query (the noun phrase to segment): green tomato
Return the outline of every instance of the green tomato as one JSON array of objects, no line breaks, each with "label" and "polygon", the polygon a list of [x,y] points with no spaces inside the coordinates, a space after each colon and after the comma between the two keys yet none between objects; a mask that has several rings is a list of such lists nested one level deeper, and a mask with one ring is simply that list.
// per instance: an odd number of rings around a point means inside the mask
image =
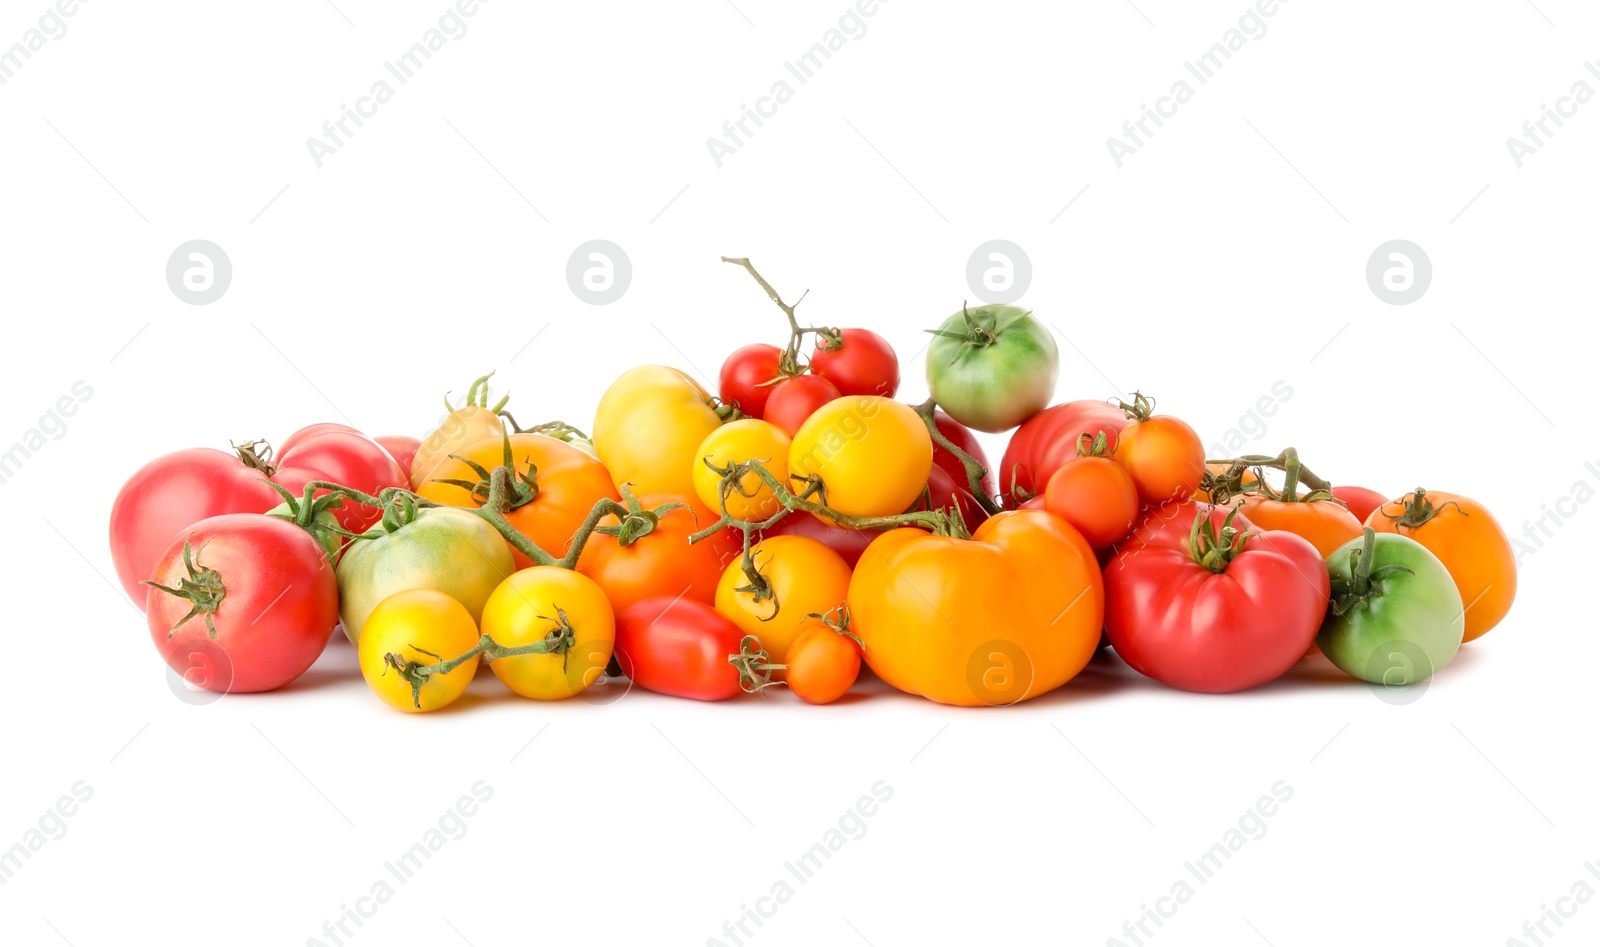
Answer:
[{"label": "green tomato", "polygon": [[374,608],[392,593],[416,589],[434,589],[459,601],[478,622],[486,602],[496,587],[516,570],[511,548],[493,526],[471,511],[454,508],[428,508],[417,511],[415,519],[391,531],[381,522],[367,531],[366,538],[351,541],[336,569],[340,598],[340,617],[350,642],[358,645],[360,632]]},{"label": "green tomato", "polygon": [[1369,527],[1362,538],[1350,540],[1326,558],[1333,589],[1331,605],[1316,639],[1318,647],[1337,667],[1372,684],[1403,685],[1423,680],[1449,663],[1460,647],[1464,633],[1464,607],[1455,583],[1442,561],[1417,541],[1397,534],[1377,534]]},{"label": "green tomato", "polygon": [[1059,366],[1059,353],[1051,333],[1026,310],[1014,305],[993,305],[954,313],[932,334],[936,335],[927,352],[926,371],[930,394],[949,415],[964,425],[993,434],[1014,428],[1047,406],[1053,398]]},{"label": "green tomato", "polygon": [[[343,542],[343,537],[337,532],[338,522],[332,511],[326,509],[316,514],[311,523],[303,528],[316,540],[330,562],[337,562],[339,550]],[[296,516],[286,501],[264,514],[294,523]]]}]

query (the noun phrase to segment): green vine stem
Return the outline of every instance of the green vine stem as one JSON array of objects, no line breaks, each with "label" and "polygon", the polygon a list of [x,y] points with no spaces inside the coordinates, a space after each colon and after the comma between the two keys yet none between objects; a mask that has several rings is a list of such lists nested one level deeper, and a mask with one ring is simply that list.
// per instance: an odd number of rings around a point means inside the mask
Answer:
[{"label": "green vine stem", "polygon": [[1350,551],[1351,577],[1334,581],[1331,588],[1330,608],[1335,615],[1342,616],[1352,608],[1365,605],[1373,593],[1372,583],[1389,575],[1400,573],[1415,575],[1414,570],[1399,564],[1393,563],[1373,569],[1376,535],[1372,527],[1365,527],[1363,533],[1362,547]]},{"label": "green vine stem", "polygon": [[780,358],[779,376],[762,384],[771,384],[788,377],[805,373],[808,367],[800,363],[800,350],[803,337],[809,334],[817,335],[824,349],[838,348],[841,343],[840,331],[834,327],[801,327],[794,312],[808,294],[807,289],[793,305],[784,302],[778,292],[753,266],[748,258],[722,256],[721,261],[743,267],[761,287],[772,301],[785,313],[790,329],[790,339]]},{"label": "green vine stem", "polygon": [[983,488],[983,481],[989,470],[944,435],[938,428],[935,413],[938,406],[934,399],[930,398],[913,408],[923,420],[934,443],[952,454],[962,465],[967,475],[969,491],[987,513],[992,515],[1001,511],[1001,505]]},{"label": "green vine stem", "polygon": [[1436,506],[1429,497],[1425,488],[1419,487],[1403,499],[1403,512],[1398,515],[1383,513],[1385,517],[1395,522],[1397,526],[1415,528],[1426,524],[1449,507],[1454,506],[1461,515],[1471,515],[1452,499]]},{"label": "green vine stem", "polygon": [[[1202,479],[1201,488],[1211,496],[1213,503],[1220,504],[1240,495],[1259,494],[1283,502],[1339,502],[1332,496],[1332,484],[1319,477],[1301,463],[1297,450],[1290,446],[1276,456],[1250,455],[1227,459],[1206,459],[1205,464],[1225,466],[1221,474],[1207,470]],[[1263,472],[1266,468],[1284,472],[1284,487],[1275,490],[1266,482]],[[1253,469],[1256,479],[1248,484],[1243,481],[1244,474]],[[1302,483],[1310,491],[1302,496],[1298,491]]]},{"label": "green vine stem", "polygon": [[564,610],[557,606],[555,618],[538,616],[544,620],[552,622],[554,627],[541,640],[525,645],[507,647],[500,644],[487,634],[483,634],[475,646],[462,654],[446,660],[435,654],[420,649],[412,648],[438,660],[431,665],[412,660],[407,660],[397,653],[387,653],[384,657],[384,664],[394,670],[412,687],[414,705],[420,708],[420,691],[429,678],[435,674],[446,675],[475,657],[482,657],[486,662],[532,654],[555,654],[563,656],[563,671],[566,671],[566,655],[576,644],[576,630],[571,624]]},{"label": "green vine stem", "polygon": [[746,635],[741,639],[739,652],[728,656],[728,662],[738,671],[740,687],[746,693],[764,693],[766,687],[782,683],[771,679],[772,671],[786,669],[786,665],[772,663],[769,656],[756,636]]}]

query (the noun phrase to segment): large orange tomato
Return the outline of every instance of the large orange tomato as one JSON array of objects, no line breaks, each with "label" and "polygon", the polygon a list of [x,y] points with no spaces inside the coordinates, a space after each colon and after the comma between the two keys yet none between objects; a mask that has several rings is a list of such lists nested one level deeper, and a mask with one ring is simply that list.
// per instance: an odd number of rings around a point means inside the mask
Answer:
[{"label": "large orange tomato", "polygon": [[903,691],[943,703],[964,706],[1011,704],[1037,696],[1065,684],[1087,664],[1099,645],[1104,613],[1103,578],[1093,550],[1076,530],[1048,512],[1025,510],[998,513],[983,523],[969,541],[937,536],[906,527],[882,534],[863,555],[851,581],[848,596],[853,630],[862,638],[866,662],[884,680]]},{"label": "large orange tomato", "polygon": [[648,494],[634,499],[642,514],[673,504],[682,504],[656,517],[653,513],[639,522],[655,522],[640,536],[636,527],[626,536],[603,532],[619,528],[616,516],[602,518],[598,532],[585,545],[576,570],[594,580],[604,591],[617,615],[639,600],[655,597],[691,599],[709,606],[714,603],[718,582],[726,567],[742,554],[742,538],[737,530],[725,529],[691,546],[688,536],[718,521],[719,517],[695,498],[661,494]]},{"label": "large orange tomato", "polygon": [[836,399],[817,410],[799,428],[790,447],[788,464],[792,491],[801,492],[810,477],[821,479],[824,492],[816,498],[838,512],[855,517],[889,516],[906,511],[926,487],[933,464],[933,444],[924,421],[912,408],[887,398],[872,396],[853,396]]},{"label": "large orange tomato", "polygon": [[1464,641],[1474,640],[1495,627],[1510,610],[1517,588],[1516,559],[1509,540],[1498,522],[1482,504],[1461,495],[1419,488],[1413,493],[1385,504],[1371,513],[1364,524],[1379,532],[1397,533],[1419,542],[1441,560],[1455,582],[1466,610]]},{"label": "large orange tomato", "polygon": [[[506,518],[516,529],[554,557],[564,556],[572,537],[601,498],[620,499],[604,466],[594,457],[558,439],[539,434],[511,434],[509,438],[514,475],[520,492],[529,495],[525,502],[508,512]],[[480,473],[505,464],[506,436],[481,439],[466,446],[438,465],[431,480],[418,489],[419,496],[437,503],[468,508],[481,506],[487,496],[487,478]],[[518,569],[534,564],[513,547]]]},{"label": "large orange tomato", "polygon": [[676,369],[662,366],[642,366],[627,371],[615,381],[600,400],[590,438],[598,455],[618,487],[627,483],[637,493],[668,493],[681,496],[695,495],[692,473],[698,449],[707,436],[722,423],[711,396],[692,377]]},{"label": "large orange tomato", "polygon": [[775,665],[785,663],[790,644],[804,631],[823,623],[812,615],[825,615],[844,604],[851,581],[851,569],[838,554],[817,540],[802,536],[776,535],[751,547],[751,556],[767,588],[758,593],[742,567],[742,556],[730,563],[717,584],[715,609],[735,622],[746,634],[757,637]]}]

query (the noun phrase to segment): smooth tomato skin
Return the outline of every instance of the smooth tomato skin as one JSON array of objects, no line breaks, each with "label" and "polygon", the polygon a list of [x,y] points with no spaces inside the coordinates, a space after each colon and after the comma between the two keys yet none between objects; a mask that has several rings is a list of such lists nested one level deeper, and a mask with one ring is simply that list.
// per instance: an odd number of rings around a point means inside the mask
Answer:
[{"label": "smooth tomato skin", "polygon": [[1095,550],[1105,549],[1124,539],[1133,529],[1140,512],[1140,502],[1134,481],[1121,466],[1104,457],[1083,456],[1068,462],[1052,475],[1043,494],[1045,509],[1064,519],[1080,532]]},{"label": "smooth tomato skin", "polygon": [[668,596],[640,600],[617,615],[615,655],[624,675],[641,688],[676,697],[706,701],[724,700],[742,693],[738,671],[727,659],[738,652],[746,632],[725,615],[700,602]]},{"label": "smooth tomato skin", "polygon": [[[726,423],[710,433],[697,450],[692,473],[696,496],[708,508],[720,512],[724,507],[721,495],[722,478],[708,464],[726,468],[733,464],[759,461],[768,471],[781,480],[786,475],[791,441],[789,436],[774,424],[752,417]],[[739,479],[739,489],[728,491],[725,508],[728,514],[745,522],[762,522],[784,508],[768,485],[752,471]]]},{"label": "smooth tomato skin", "polygon": [[852,570],[868,546],[880,535],[881,531],[859,530],[838,526],[803,512],[795,512],[785,516],[773,526],[758,532],[755,537],[758,541],[773,536],[798,536],[820,541],[840,556]]},{"label": "smooth tomato skin", "polygon": [[403,435],[389,435],[374,438],[390,455],[406,476],[406,481],[409,485],[414,458],[422,443],[420,439]]},{"label": "smooth tomato skin", "polygon": [[1238,506],[1245,517],[1259,529],[1288,531],[1308,540],[1324,558],[1353,539],[1361,539],[1364,526],[1340,503],[1326,500],[1285,502],[1254,494],[1241,497],[1229,504]]},{"label": "smooth tomato skin", "polygon": [[745,416],[761,419],[775,380],[779,378],[782,350],[777,346],[764,343],[753,343],[741,347],[728,356],[719,371],[718,392],[722,402],[735,405]]},{"label": "smooth tomato skin", "polygon": [[[736,529],[725,529],[698,543],[689,544],[688,536],[718,521],[719,517],[695,498],[663,494],[648,494],[636,498],[646,511],[672,503],[684,504],[662,515],[653,529],[624,548],[615,537],[598,533],[590,537],[577,563],[577,570],[601,586],[617,615],[646,598],[680,597],[710,606],[715,600],[716,588],[724,570],[742,554],[742,537]],[[617,517],[608,515],[599,522],[602,527],[617,525]]]},{"label": "smooth tomato skin", "polygon": [[[1192,561],[1187,542],[1194,517],[1179,511],[1204,511],[1219,529],[1227,510],[1185,500],[1162,511],[1173,514],[1142,521],[1105,567],[1106,631],[1117,654],[1137,671],[1172,687],[1204,693],[1231,693],[1264,684],[1280,676],[1309,651],[1327,608],[1330,585],[1326,566],[1314,547],[1301,537],[1282,531],[1258,532],[1246,539],[1242,550],[1222,573],[1213,573]],[[1244,530],[1250,526],[1236,518],[1233,525]]]},{"label": "smooth tomato skin", "polygon": [[816,374],[807,374],[790,377],[774,385],[765,407],[764,417],[792,439],[809,417],[823,406],[842,397],[838,388],[828,379]]},{"label": "smooth tomato skin", "polygon": [[1335,498],[1343,502],[1351,514],[1358,522],[1363,523],[1374,511],[1388,502],[1388,496],[1377,491],[1358,486],[1334,486],[1331,491]]},{"label": "smooth tomato skin", "polygon": [[[1393,571],[1373,579],[1371,592],[1340,615],[1329,609],[1316,640],[1320,649],[1337,667],[1369,683],[1395,685],[1415,683],[1439,671],[1456,655],[1464,635],[1463,603],[1451,575],[1440,560],[1414,539],[1387,533],[1375,535],[1373,571],[1397,565],[1410,572]],[[1343,545],[1325,559],[1332,581],[1349,580],[1352,574],[1351,554],[1362,550],[1364,537]]]},{"label": "smooth tomato skin", "polygon": [[451,704],[464,693],[479,667],[477,655],[445,674],[431,674],[414,697],[411,685],[385,664],[385,656],[391,653],[426,666],[456,657],[472,649],[479,639],[477,626],[464,606],[444,593],[429,589],[413,589],[396,593],[381,601],[370,615],[358,651],[361,672],[370,689],[388,705],[409,713],[430,712]]},{"label": "smooth tomato skin", "polygon": [[596,455],[610,472],[615,486],[629,485],[635,493],[694,494],[692,474],[695,453],[708,434],[723,423],[711,406],[711,396],[689,375],[669,367],[652,365],[633,368],[619,377],[600,400],[591,432]]},{"label": "smooth tomato skin", "polygon": [[390,533],[381,522],[364,534],[373,538],[349,542],[337,566],[340,617],[347,637],[359,646],[361,631],[372,610],[387,597],[399,591],[420,588],[436,589],[458,600],[477,621],[492,591],[516,569],[510,546],[494,528],[475,514],[461,509],[446,507],[419,510],[415,520]]},{"label": "smooth tomato skin", "polygon": [[[273,462],[276,468],[271,479],[297,496],[303,495],[303,486],[312,481],[330,481],[375,496],[386,488],[408,486],[405,473],[389,453],[373,439],[345,425],[325,423],[308,426],[293,433],[278,447]],[[381,519],[381,510],[347,501],[332,512],[342,528],[354,532],[361,532]]]},{"label": "smooth tomato skin", "polygon": [[265,482],[261,471],[245,466],[235,454],[209,448],[192,448],[163,455],[143,466],[128,479],[114,500],[109,527],[110,548],[117,576],[126,594],[141,609],[145,608],[147,588],[140,583],[152,577],[154,569],[180,531],[204,519],[230,513],[264,513],[281,503],[281,499]]},{"label": "smooth tomato skin", "polygon": [[217,637],[211,638],[204,614],[179,624],[191,609],[191,602],[153,587],[145,586],[148,627],[155,646],[168,665],[192,684],[220,693],[252,693],[275,690],[298,678],[322,653],[338,620],[338,593],[334,575],[320,545],[305,531],[283,520],[252,513],[235,513],[206,518],[181,531],[153,568],[152,582],[175,588],[188,574],[183,562],[185,543],[189,543],[196,568],[215,570],[222,582],[225,596],[212,616]]},{"label": "smooth tomato skin", "polygon": [[495,660],[489,664],[496,677],[517,695],[540,700],[562,700],[576,695],[600,679],[612,656],[615,642],[615,617],[604,591],[591,579],[571,570],[553,566],[537,566],[516,572],[497,588],[484,607],[482,631],[505,648],[538,643],[557,627],[558,610],[564,612],[574,632],[575,642],[565,654],[529,654]]},{"label": "smooth tomato skin", "polygon": [[920,495],[932,471],[933,443],[922,418],[906,405],[879,396],[857,396],[835,399],[814,413],[797,432],[790,449],[789,468],[792,490],[799,490],[807,477],[820,476],[824,486],[827,506],[848,516],[870,517],[891,515],[905,511]]},{"label": "smooth tomato skin", "polygon": [[[987,305],[953,313],[936,331],[957,336],[937,335],[929,345],[926,358],[926,374],[930,395],[957,421],[977,430],[996,433],[1014,428],[1046,407],[1054,393],[1059,367],[1059,352],[1052,334],[1023,307],[1011,305]],[[967,345],[967,316],[992,323],[995,340],[984,346]]]},{"label": "smooth tomato skin", "polygon": [[1398,526],[1394,518],[1403,515],[1405,496],[1389,502],[1370,514],[1365,524],[1380,533],[1394,533],[1414,539],[1439,558],[1454,579],[1466,609],[1464,639],[1467,643],[1481,637],[1503,620],[1513,604],[1517,588],[1516,556],[1502,527],[1483,504],[1458,494],[1429,490],[1426,498],[1442,511],[1421,527]]},{"label": "smooth tomato skin", "polygon": [[449,461],[449,456],[467,445],[489,438],[501,438],[506,432],[505,425],[497,413],[484,406],[469,404],[453,411],[444,418],[440,425],[423,439],[412,457],[408,473],[411,490],[420,490],[424,484],[438,476],[437,470]]},{"label": "smooth tomato skin", "polygon": [[[940,433],[984,467],[986,474],[981,482],[983,491],[992,498],[996,495],[996,472],[979,440],[973,431],[955,420],[942,410],[935,408],[935,422]],[[948,473],[955,483],[964,487],[970,486],[965,468],[955,454],[935,442],[934,447],[934,464]]]},{"label": "smooth tomato skin", "polygon": [[901,528],[881,534],[859,563],[848,587],[852,629],[865,643],[864,659],[875,673],[897,689],[942,703],[960,706],[1004,705],[1032,698],[1063,685],[1085,667],[1099,645],[1104,605],[1101,573],[1095,555],[1081,535],[1054,515],[1039,511],[1008,511],[988,518],[969,540],[935,536],[918,529]]},{"label": "smooth tomato skin", "polygon": [[720,580],[715,595],[715,609],[730,619],[747,634],[758,638],[774,663],[784,663],[790,646],[802,631],[816,623],[810,614],[825,614],[845,603],[852,572],[839,555],[817,540],[796,536],[777,536],[765,539],[751,548],[752,560],[776,593],[776,599],[756,600],[753,592],[738,590],[750,583],[738,558],[728,566]]},{"label": "smooth tomato skin", "polygon": [[839,331],[840,347],[828,349],[820,336],[809,361],[810,370],[832,382],[842,396],[871,395],[894,398],[900,383],[900,370],[898,360],[892,347],[882,336],[865,328],[844,328]]},{"label": "smooth tomato skin", "polygon": [[1103,431],[1112,445],[1128,422],[1126,415],[1121,409],[1105,401],[1080,400],[1052,406],[1030,418],[1012,435],[998,468],[999,488],[1006,508],[1017,508],[1032,496],[1042,495],[1051,476],[1064,464],[1078,456],[1080,436],[1087,434],[1092,438]]},{"label": "smooth tomato skin", "polygon": [[[509,435],[515,474],[525,473],[530,463],[536,468],[537,495],[532,501],[505,514],[511,525],[545,551],[557,557],[565,556],[571,539],[600,499],[620,500],[607,469],[593,456],[556,438],[532,433]],[[504,463],[505,435],[479,440],[462,447],[436,468],[435,478],[418,489],[418,495],[433,502],[469,509],[482,506],[483,497],[459,486],[439,481],[453,479],[476,483],[480,478],[466,461],[474,462],[491,471]],[[534,564],[520,551],[511,547],[519,569]]]},{"label": "smooth tomato skin", "polygon": [[1190,498],[1196,492],[1206,471],[1204,446],[1198,435],[1187,423],[1170,416],[1157,416],[1125,426],[1116,438],[1112,458],[1127,471],[1134,482],[1142,502],[1152,504]]},{"label": "smooth tomato skin", "polygon": [[793,692],[803,700],[812,704],[829,704],[843,696],[858,679],[862,654],[855,642],[826,625],[819,624],[802,632],[795,640],[789,650],[784,680]]}]

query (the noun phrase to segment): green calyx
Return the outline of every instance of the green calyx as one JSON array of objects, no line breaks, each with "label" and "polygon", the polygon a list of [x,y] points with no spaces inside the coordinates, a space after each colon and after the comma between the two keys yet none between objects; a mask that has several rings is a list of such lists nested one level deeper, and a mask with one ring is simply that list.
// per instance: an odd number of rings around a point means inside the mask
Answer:
[{"label": "green calyx", "polygon": [[1234,522],[1239,513],[1238,508],[1233,508],[1227,515],[1220,529],[1213,524],[1208,510],[1202,509],[1197,512],[1188,540],[1191,560],[1215,574],[1220,574],[1226,571],[1229,565],[1243,550],[1248,539],[1258,534],[1253,531],[1241,530],[1234,526]]},{"label": "green calyx", "polygon": [[[506,432],[503,436],[503,468],[515,472],[509,483],[510,489],[502,498],[500,513],[506,513],[533,502],[539,495],[536,465],[529,461],[525,470],[516,471],[513,450],[509,440],[510,434]],[[467,458],[452,454],[451,458],[466,464],[480,478],[475,481],[446,478],[437,479],[432,482],[456,486],[468,491],[480,507],[488,502],[492,494],[492,474],[491,470]]]},{"label": "green calyx", "polygon": [[189,542],[185,540],[183,555],[183,562],[187,575],[181,578],[177,587],[168,587],[152,580],[146,580],[141,583],[191,602],[190,611],[176,622],[168,633],[168,641],[174,637],[178,629],[196,616],[204,615],[209,635],[213,640],[217,638],[214,616],[228,593],[221,576],[216,570],[198,564]]},{"label": "green calyx", "polygon": [[688,508],[684,503],[668,503],[646,511],[631,492],[627,485],[619,489],[627,512],[620,516],[616,526],[599,526],[593,531],[615,537],[619,546],[627,547],[655,530],[661,517],[674,510]]},{"label": "green calyx", "polygon": [[1350,579],[1336,579],[1332,584],[1330,607],[1335,615],[1342,616],[1352,609],[1365,606],[1371,597],[1382,592],[1373,586],[1376,582],[1388,576],[1401,573],[1415,576],[1415,571],[1402,565],[1392,564],[1374,568],[1376,541],[1375,531],[1370,527],[1365,527],[1363,535],[1362,547],[1350,550]]},{"label": "green calyx", "polygon": [[741,639],[739,652],[728,656],[728,662],[738,671],[740,688],[747,693],[764,693],[765,688],[776,683],[771,678],[771,672],[783,669],[787,666],[772,663],[769,654],[762,647],[758,637],[747,635]]},{"label": "green calyx", "polygon": [[1153,416],[1155,405],[1153,398],[1144,395],[1138,391],[1134,391],[1132,403],[1118,401],[1117,405],[1125,414],[1127,419],[1135,423],[1146,421]]},{"label": "green calyx", "polygon": [[997,343],[999,339],[1014,323],[1031,315],[1031,310],[1021,312],[1002,323],[1000,313],[992,308],[969,309],[965,301],[961,312],[965,331],[958,331],[942,328],[923,331],[938,337],[960,343],[951,364],[960,360],[967,352],[988,347]]},{"label": "green calyx", "polygon": [[457,411],[472,408],[489,410],[493,413],[498,414],[504,409],[509,400],[509,394],[502,397],[492,409],[488,407],[488,382],[495,372],[491,372],[474,380],[470,387],[464,403],[459,408],[451,403],[448,392],[444,397],[444,402],[447,414],[452,414]]},{"label": "green calyx", "polygon": [[1385,517],[1395,522],[1396,526],[1415,528],[1426,524],[1449,507],[1454,506],[1461,515],[1471,515],[1455,501],[1447,501],[1436,506],[1428,496],[1425,488],[1419,487],[1412,493],[1407,495],[1403,501],[1403,512],[1398,515],[1384,513]]}]

